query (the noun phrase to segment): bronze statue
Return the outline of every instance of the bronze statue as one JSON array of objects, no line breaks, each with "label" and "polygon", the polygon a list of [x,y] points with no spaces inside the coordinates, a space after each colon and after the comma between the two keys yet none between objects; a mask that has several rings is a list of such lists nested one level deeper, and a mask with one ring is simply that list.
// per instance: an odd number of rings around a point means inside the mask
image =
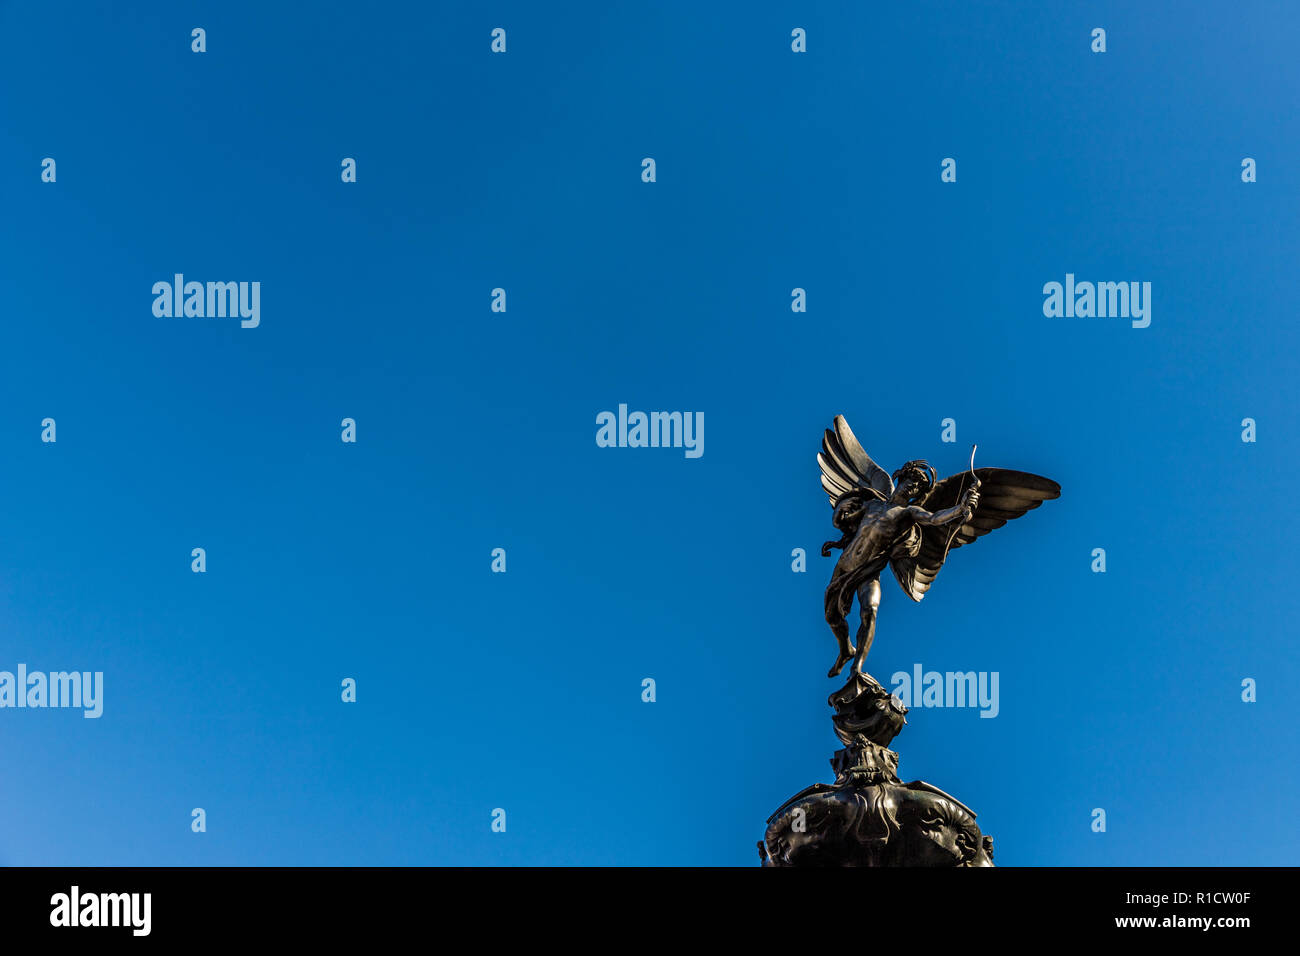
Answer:
[{"label": "bronze statue", "polygon": [[[835,416],[833,430],[827,428],[818,459],[822,474],[822,484],[834,506],[833,525],[843,533],[840,541],[824,543],[821,555],[829,556],[832,548],[843,549],[825,594],[825,615],[839,646],[839,654],[827,676],[834,677],[856,653],[855,672],[863,675],[863,664],[874,638],[876,614],[881,595],[879,576],[888,563],[907,596],[919,603],[933,582],[952,548],[962,546],[1060,495],[1059,484],[1041,476],[1000,468],[973,468],[974,447],[969,471],[935,482],[935,471],[923,460],[908,461],[891,476],[881,469],[862,448],[842,415]],[[861,618],[856,652],[850,639],[847,619],[856,592]]]},{"label": "bronze statue", "polygon": [[[840,652],[828,676],[836,676],[850,659],[857,658],[846,685],[830,695],[835,733],[844,746],[831,760],[835,782],[814,784],[789,799],[770,818],[758,851],[764,866],[992,866],[993,839],[980,831],[974,811],[937,787],[920,780],[905,783],[897,776],[898,754],[887,748],[906,722],[907,708],[862,669],[873,639],[880,594],[879,575],[888,563],[906,594],[919,603],[944,564],[949,552],[1060,495],[1059,484],[1041,476],[999,468],[974,468],[974,447],[968,472],[936,482],[934,470],[921,460],[909,461],[890,476],[865,453],[842,416],[836,416],[833,430],[826,430],[819,459],[824,487],[834,507],[833,523],[843,536],[822,546],[822,555],[842,549],[825,596],[826,619],[837,639]],[[862,617],[856,650],[849,638],[847,617],[856,594]]]}]

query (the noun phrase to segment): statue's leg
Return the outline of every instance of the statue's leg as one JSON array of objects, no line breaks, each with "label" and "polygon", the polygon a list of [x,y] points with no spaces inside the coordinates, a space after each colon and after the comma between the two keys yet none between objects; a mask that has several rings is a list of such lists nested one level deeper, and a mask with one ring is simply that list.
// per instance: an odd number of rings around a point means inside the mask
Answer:
[{"label": "statue's leg", "polygon": [[863,665],[874,638],[877,612],[881,596],[881,590],[878,578],[873,577],[859,587],[857,593],[860,609],[861,623],[857,636],[858,645],[856,654],[855,669],[858,674],[864,674]]},{"label": "statue's leg", "polygon": [[828,589],[825,610],[826,620],[836,638],[839,648],[839,652],[835,663],[828,673],[828,677],[833,677],[839,674],[843,667],[854,655],[855,649],[850,640],[849,629],[846,619],[840,611],[837,598],[831,593],[832,589]]}]

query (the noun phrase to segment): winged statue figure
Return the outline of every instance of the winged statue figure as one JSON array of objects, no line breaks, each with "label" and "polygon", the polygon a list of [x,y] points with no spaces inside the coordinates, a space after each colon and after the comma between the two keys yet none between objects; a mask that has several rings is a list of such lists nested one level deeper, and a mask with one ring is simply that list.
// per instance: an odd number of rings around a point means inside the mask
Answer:
[{"label": "winged statue figure", "polygon": [[[879,576],[888,563],[904,592],[919,603],[931,586],[951,550],[970,543],[1061,494],[1057,481],[1021,471],[991,467],[974,468],[974,447],[969,471],[937,481],[935,470],[923,460],[911,460],[890,475],[868,456],[842,415],[835,416],[833,429],[826,430],[819,456],[822,485],[834,506],[833,525],[843,534],[840,540],[823,544],[821,555],[829,557],[832,549],[842,549],[825,595],[825,615],[840,649],[828,676],[835,677],[852,658],[856,674],[867,677],[862,667],[872,642],[881,594]],[[861,618],[856,649],[850,639],[847,621],[856,594]]]}]

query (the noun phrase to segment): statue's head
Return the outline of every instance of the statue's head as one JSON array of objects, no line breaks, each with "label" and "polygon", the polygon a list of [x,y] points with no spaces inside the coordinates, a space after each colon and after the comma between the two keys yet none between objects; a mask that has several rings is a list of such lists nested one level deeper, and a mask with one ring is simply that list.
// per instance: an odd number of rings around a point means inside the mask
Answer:
[{"label": "statue's head", "polygon": [[936,478],[935,470],[924,460],[911,460],[900,467],[892,476],[895,486],[893,501],[898,504],[905,504],[925,496],[933,488]]},{"label": "statue's head", "polygon": [[867,487],[856,489],[843,495],[836,499],[832,521],[837,529],[845,533],[855,533],[871,504],[887,501],[886,496],[876,489]]}]

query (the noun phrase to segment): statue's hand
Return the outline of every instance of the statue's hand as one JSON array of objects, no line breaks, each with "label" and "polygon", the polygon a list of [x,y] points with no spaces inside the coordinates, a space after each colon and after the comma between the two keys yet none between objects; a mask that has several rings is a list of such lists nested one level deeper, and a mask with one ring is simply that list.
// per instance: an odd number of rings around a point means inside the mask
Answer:
[{"label": "statue's hand", "polygon": [[975,488],[973,488],[966,493],[964,505],[964,520],[969,519],[978,506],[979,500],[979,491]]},{"label": "statue's hand", "polygon": [[830,557],[832,548],[835,544],[835,542],[827,541],[821,546],[821,556],[826,557]]}]

